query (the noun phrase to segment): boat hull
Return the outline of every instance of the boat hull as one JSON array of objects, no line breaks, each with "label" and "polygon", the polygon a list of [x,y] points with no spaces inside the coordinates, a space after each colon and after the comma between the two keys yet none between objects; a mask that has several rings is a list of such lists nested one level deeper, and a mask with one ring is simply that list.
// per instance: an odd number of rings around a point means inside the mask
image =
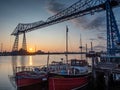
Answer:
[{"label": "boat hull", "polygon": [[30,79],[26,78],[24,78],[22,79],[16,80],[17,87],[23,87],[32,85],[37,84],[42,82],[42,80],[40,79],[32,79],[28,78]]},{"label": "boat hull", "polygon": [[70,90],[78,88],[82,88],[82,87],[87,85],[89,81],[89,76],[88,75],[84,75],[80,76],[82,75],[78,76],[73,76],[73,77],[69,75],[65,76],[66,77],[62,76],[58,75],[59,76],[51,77],[49,79],[49,90]]},{"label": "boat hull", "polygon": [[43,82],[45,83],[38,83],[26,86],[21,87],[17,87],[17,90],[48,90],[47,87],[47,82]]},{"label": "boat hull", "polygon": [[32,73],[33,72],[28,72],[22,71],[24,72],[18,72],[16,75],[16,84],[18,88],[30,86],[37,84],[41,84],[45,82],[47,82],[47,77],[45,76],[37,77],[40,75],[33,74],[29,75],[28,73]]}]

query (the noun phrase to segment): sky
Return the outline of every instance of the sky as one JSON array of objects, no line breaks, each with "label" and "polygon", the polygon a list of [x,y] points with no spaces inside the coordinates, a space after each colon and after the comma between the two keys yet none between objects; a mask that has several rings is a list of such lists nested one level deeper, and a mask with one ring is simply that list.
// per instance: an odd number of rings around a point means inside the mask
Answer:
[{"label": "sky", "polygon": [[[106,16],[105,12],[98,12],[100,13],[96,13],[93,15],[88,15],[74,19],[60,23],[43,28],[39,29],[26,33],[27,47],[28,51],[31,48],[33,48],[33,50],[40,50],[48,52],[49,51],[65,51],[65,39],[66,25],[68,26],[69,30],[69,51],[79,51],[80,41],[80,34],[82,38],[82,44],[84,48],[87,43],[89,49],[91,40],[93,43],[94,49],[99,51],[101,50],[105,50],[106,48]],[[74,3],[78,1],[79,0],[0,0],[0,43],[2,47],[1,49],[3,49],[0,51],[11,51],[14,42],[15,36],[11,36],[11,34],[14,30],[18,23],[30,23],[43,20],[44,21],[46,21],[50,16],[54,15],[60,11],[61,11],[68,7]],[[116,19],[119,25],[120,20],[119,16],[120,10],[120,8],[115,8],[114,11]],[[22,44],[23,35],[20,35],[19,42],[19,48],[21,48]]]}]

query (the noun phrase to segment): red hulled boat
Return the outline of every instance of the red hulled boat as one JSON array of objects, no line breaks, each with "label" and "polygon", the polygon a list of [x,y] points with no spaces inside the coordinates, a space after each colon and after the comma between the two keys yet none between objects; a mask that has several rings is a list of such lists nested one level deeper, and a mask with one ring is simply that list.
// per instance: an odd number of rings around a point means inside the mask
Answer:
[{"label": "red hulled boat", "polygon": [[45,72],[41,71],[37,68],[36,68],[32,71],[21,71],[16,73],[15,80],[16,84],[18,88],[21,88],[33,85],[38,84],[39,84],[43,83],[47,81],[47,74]]},{"label": "red hulled boat", "polygon": [[61,62],[59,63],[53,64],[49,66],[49,71],[50,71],[48,75],[49,75],[49,90],[70,90],[78,88],[82,88],[82,87],[87,85],[89,83],[91,72],[89,72],[87,67],[86,65],[87,63],[83,60],[79,60],[73,59],[75,60],[71,60],[71,64],[67,65],[61,63]]}]

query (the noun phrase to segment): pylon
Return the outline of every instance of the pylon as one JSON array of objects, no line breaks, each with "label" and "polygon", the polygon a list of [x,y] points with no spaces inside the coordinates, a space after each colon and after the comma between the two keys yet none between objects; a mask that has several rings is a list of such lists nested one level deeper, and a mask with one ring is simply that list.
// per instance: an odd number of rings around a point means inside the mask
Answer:
[{"label": "pylon", "polygon": [[23,36],[22,49],[26,51],[27,51],[27,50],[26,37],[25,32],[24,31]]},{"label": "pylon", "polygon": [[17,51],[18,51],[18,47],[19,39],[19,35],[16,35],[14,43],[12,50],[12,52]]}]

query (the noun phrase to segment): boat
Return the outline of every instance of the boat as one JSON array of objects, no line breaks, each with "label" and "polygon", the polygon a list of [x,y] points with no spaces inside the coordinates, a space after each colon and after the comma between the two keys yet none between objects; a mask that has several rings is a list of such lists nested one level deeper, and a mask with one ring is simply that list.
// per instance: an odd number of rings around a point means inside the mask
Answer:
[{"label": "boat", "polygon": [[15,76],[15,80],[17,88],[21,88],[28,87],[38,84],[42,84],[47,82],[47,73],[40,68],[36,67],[31,67],[27,66],[29,67],[26,66],[22,67],[24,66],[20,67],[16,67],[18,71],[16,72]]},{"label": "boat", "polygon": [[[79,89],[86,86],[87,85],[88,85],[90,79],[91,73],[88,69],[88,64],[86,60],[80,59],[81,60],[77,59],[74,59],[68,60],[68,54],[67,56],[68,48],[68,43],[67,38],[66,36],[66,64],[65,62],[64,64],[62,58],[61,61],[58,62],[54,61],[50,64],[49,63],[47,67],[48,69],[48,82],[49,90],[74,90]],[[68,29],[66,26],[66,35],[67,37],[68,36]]]},{"label": "boat", "polygon": [[85,60],[81,60],[73,59],[70,62],[70,64],[67,64],[67,65],[63,63],[59,62],[53,62],[49,67],[49,71],[50,71],[48,75],[49,77],[49,90],[71,90],[77,88],[81,88],[87,85],[90,79],[91,72],[88,71],[88,67],[86,66],[87,62]]}]

